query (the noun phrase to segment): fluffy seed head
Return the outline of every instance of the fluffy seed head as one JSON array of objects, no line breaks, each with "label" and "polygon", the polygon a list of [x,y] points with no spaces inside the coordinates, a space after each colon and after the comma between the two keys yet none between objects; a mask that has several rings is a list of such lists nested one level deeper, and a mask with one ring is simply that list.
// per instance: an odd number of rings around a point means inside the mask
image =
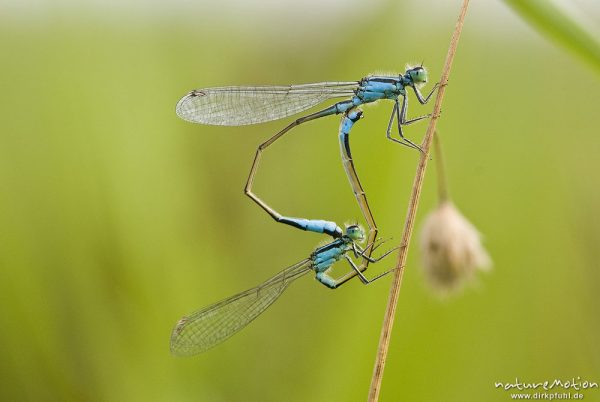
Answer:
[{"label": "fluffy seed head", "polygon": [[426,217],[421,233],[420,244],[424,272],[427,280],[431,287],[443,295],[459,290],[467,283],[472,280],[477,270],[489,270],[491,266],[491,260],[481,243],[481,236],[477,230],[454,206],[451,202],[445,201],[435,210]]}]

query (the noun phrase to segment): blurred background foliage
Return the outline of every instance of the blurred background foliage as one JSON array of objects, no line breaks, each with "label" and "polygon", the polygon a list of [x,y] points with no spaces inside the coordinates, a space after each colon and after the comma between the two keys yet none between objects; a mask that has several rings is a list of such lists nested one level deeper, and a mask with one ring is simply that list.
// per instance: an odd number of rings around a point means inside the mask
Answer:
[{"label": "blurred background foliage", "polygon": [[[373,71],[403,71],[406,62],[426,62],[433,80],[439,76],[460,1],[294,2],[97,2],[51,1],[7,1],[0,16],[0,40],[3,56],[0,65],[0,351],[0,400],[7,401],[352,401],[365,400],[390,282],[386,278],[366,288],[354,281],[333,293],[306,277],[248,329],[207,354],[185,360],[172,357],[168,349],[169,333],[179,316],[258,283],[284,267],[305,257],[324,238],[276,224],[241,192],[257,145],[287,122],[232,128],[191,125],[175,117],[174,104],[189,90],[203,86],[300,83],[327,80],[355,80]],[[508,394],[494,388],[494,382],[578,377],[600,381],[599,247],[600,233],[599,139],[596,118],[600,101],[599,76],[525,23],[502,2],[472,1],[438,127],[443,137],[451,191],[456,204],[482,232],[496,268],[476,286],[442,304],[424,286],[414,243],[406,272],[382,392],[382,401],[506,401]],[[255,190],[283,214],[343,221],[361,218],[338,159],[337,117],[304,126],[265,155]],[[391,105],[381,104],[367,109],[352,138],[355,160],[383,236],[399,238],[418,154],[387,142],[384,132]],[[436,206],[434,176],[430,170],[419,216]],[[598,4],[584,3],[584,16],[598,24]],[[410,139],[421,139],[426,124],[407,129]],[[600,390],[587,391],[586,400],[600,400]],[[412,102],[412,116],[430,111]],[[394,264],[391,259],[369,271],[373,274]]]}]

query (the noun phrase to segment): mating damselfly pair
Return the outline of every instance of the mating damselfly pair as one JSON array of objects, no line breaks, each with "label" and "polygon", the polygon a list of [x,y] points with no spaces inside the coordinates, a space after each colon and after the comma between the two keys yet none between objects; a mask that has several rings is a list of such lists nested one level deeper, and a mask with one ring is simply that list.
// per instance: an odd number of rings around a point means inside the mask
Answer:
[{"label": "mating damselfly pair", "polygon": [[[209,306],[181,319],[174,328],[171,338],[171,350],[173,354],[186,356],[203,352],[228,338],[247,325],[275,301],[292,281],[312,270],[316,273],[316,279],[329,288],[335,288],[357,275],[365,285],[385,275],[388,271],[369,281],[362,273],[370,262],[378,261],[394,250],[388,251],[378,258],[370,257],[376,247],[377,227],[353,163],[349,139],[350,130],[362,116],[361,105],[387,99],[394,102],[386,133],[388,140],[420,150],[418,146],[404,136],[402,127],[428,117],[428,114],[407,120],[408,102],[407,89],[411,88],[420,104],[426,104],[438,87],[437,83],[426,97],[418,89],[427,82],[427,72],[423,66],[409,68],[402,74],[395,76],[368,76],[358,81],[340,82],[330,82],[285,86],[236,86],[207,88],[192,91],[178,102],[176,109],[178,116],[190,122],[214,125],[233,126],[253,124],[280,119],[299,113],[330,99],[347,98],[319,111],[299,118],[258,146],[244,192],[275,220],[303,230],[327,234],[334,238],[330,243],[314,250],[309,257],[287,268],[258,286]],[[368,225],[368,234],[364,250],[359,244],[365,241],[365,233],[358,225],[351,225],[343,231],[336,223],[331,221],[283,216],[251,191],[263,151],[293,128],[309,121],[335,114],[343,114],[339,130],[340,149],[344,168],[360,208]],[[329,268],[342,257],[349,262],[352,271],[336,280],[328,275]],[[395,119],[397,124],[398,139],[391,135]],[[350,251],[360,260],[359,266],[347,255]]]}]

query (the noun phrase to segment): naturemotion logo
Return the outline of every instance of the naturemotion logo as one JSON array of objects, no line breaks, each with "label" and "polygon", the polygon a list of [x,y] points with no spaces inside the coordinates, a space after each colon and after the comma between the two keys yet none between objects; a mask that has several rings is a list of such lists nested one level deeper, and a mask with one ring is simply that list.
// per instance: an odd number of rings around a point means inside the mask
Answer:
[{"label": "naturemotion logo", "polygon": [[579,377],[567,379],[562,379],[544,380],[536,382],[525,381],[521,380],[517,377],[514,381],[508,382],[502,382],[498,381],[494,383],[495,388],[507,391],[512,391],[510,395],[511,399],[535,399],[554,400],[583,399],[585,395],[578,391],[585,391],[599,387],[598,382],[585,379]]}]

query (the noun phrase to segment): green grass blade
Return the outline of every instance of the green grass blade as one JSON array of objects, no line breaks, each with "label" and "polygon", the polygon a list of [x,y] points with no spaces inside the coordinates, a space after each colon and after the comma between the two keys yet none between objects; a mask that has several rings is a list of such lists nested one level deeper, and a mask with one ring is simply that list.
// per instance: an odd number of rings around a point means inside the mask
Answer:
[{"label": "green grass blade", "polygon": [[538,30],[545,36],[572,52],[593,66],[598,71],[600,71],[600,44],[597,39],[591,35],[575,20],[565,13],[551,1],[545,0],[504,0],[508,5],[524,19]]}]

